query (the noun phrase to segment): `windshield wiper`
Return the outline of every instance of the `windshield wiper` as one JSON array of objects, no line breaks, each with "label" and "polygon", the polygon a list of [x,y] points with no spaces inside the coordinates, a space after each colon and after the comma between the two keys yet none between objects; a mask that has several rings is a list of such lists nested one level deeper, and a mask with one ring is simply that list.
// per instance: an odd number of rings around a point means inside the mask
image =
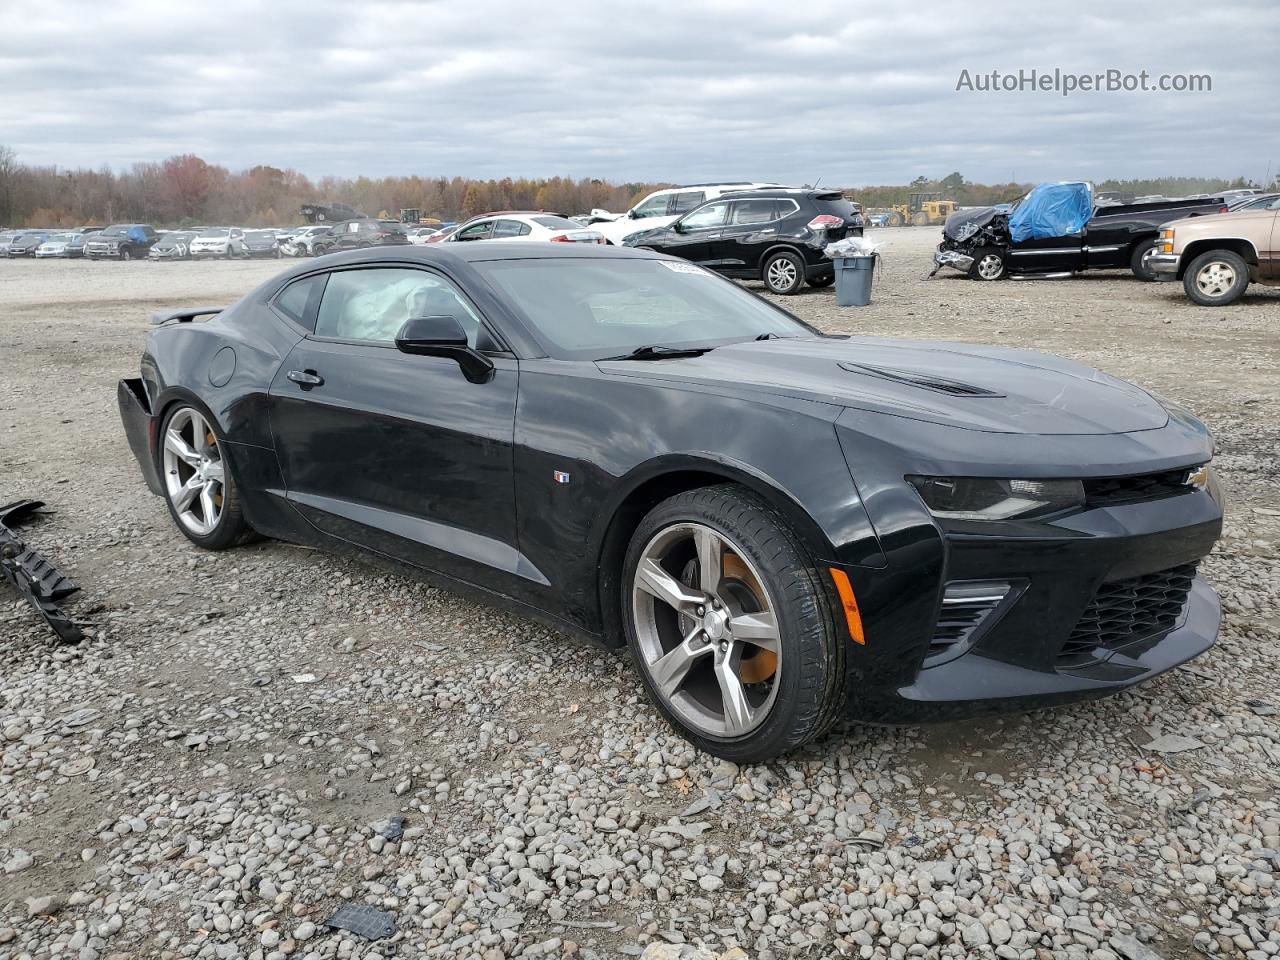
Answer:
[{"label": "windshield wiper", "polygon": [[601,361],[638,360],[652,360],[700,356],[714,348],[710,347],[678,347],[659,345],[647,345],[636,348],[627,354],[615,356],[600,358]]}]

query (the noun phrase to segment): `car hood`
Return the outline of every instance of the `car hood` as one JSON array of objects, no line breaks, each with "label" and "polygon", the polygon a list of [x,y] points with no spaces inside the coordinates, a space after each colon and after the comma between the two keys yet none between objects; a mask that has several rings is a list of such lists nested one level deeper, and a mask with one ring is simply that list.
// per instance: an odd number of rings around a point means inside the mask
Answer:
[{"label": "car hood", "polygon": [[944,223],[943,232],[947,239],[963,241],[991,222],[1000,211],[995,206],[988,206],[958,211],[947,217]]},{"label": "car hood", "polygon": [[757,391],[800,398],[976,431],[1046,435],[1093,435],[1125,433],[1163,428],[1169,420],[1166,408],[1139,387],[1061,357],[1022,350],[952,343],[864,338],[812,338],[742,342],[720,347],[698,357],[651,361],[601,361],[598,368],[609,374],[722,386],[728,391]]}]

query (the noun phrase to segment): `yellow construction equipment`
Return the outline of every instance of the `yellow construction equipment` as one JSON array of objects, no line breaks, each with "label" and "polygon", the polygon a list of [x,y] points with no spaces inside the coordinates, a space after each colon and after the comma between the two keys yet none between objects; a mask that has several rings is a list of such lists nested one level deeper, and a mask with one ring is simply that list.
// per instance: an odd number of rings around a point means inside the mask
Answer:
[{"label": "yellow construction equipment", "polygon": [[914,193],[909,195],[907,204],[890,206],[889,226],[911,225],[916,226],[941,225],[959,206],[954,200],[943,199],[942,193]]}]

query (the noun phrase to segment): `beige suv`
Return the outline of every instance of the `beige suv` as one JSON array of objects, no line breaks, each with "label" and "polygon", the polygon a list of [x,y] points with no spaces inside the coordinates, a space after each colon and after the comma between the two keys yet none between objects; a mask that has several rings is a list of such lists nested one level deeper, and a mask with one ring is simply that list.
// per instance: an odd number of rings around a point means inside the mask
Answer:
[{"label": "beige suv", "polygon": [[1251,282],[1280,285],[1280,196],[1269,204],[1225,214],[1188,218],[1162,225],[1154,253],[1147,260],[1157,280],[1182,280],[1187,296],[1199,305],[1221,306],[1236,302]]}]

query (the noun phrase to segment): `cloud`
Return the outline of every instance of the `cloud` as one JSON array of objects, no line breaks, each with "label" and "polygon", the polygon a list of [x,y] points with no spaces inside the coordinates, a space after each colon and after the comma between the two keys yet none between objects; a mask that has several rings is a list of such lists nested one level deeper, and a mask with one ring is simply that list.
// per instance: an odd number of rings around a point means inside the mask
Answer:
[{"label": "cloud", "polygon": [[[591,175],[618,180],[768,179],[848,184],[895,182],[958,171],[975,180],[1202,174],[1259,176],[1279,162],[1276,36],[1280,34],[1280,9],[1270,0],[1231,0],[1213,7],[1173,0],[1151,10],[1091,2],[1054,7],[990,0],[981,8],[954,2],[912,6],[815,0],[783,10],[774,2],[555,2],[396,0],[284,0],[178,4],[133,0],[104,4],[46,0],[0,10],[0,137],[28,163],[119,167],[187,151],[236,169],[262,162],[310,174]],[[1073,73],[1209,74],[1211,93],[1140,92],[957,92],[960,75],[1056,69]]]}]

